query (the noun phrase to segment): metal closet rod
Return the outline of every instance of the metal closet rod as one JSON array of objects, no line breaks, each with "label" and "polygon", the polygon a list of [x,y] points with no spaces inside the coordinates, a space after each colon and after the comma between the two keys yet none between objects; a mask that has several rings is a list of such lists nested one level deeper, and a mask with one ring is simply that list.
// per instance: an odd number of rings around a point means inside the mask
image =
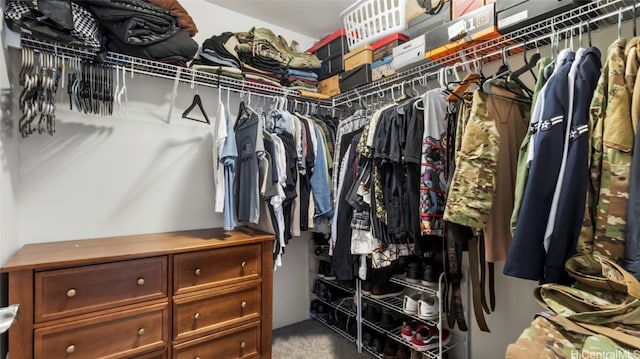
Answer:
[{"label": "metal closet rod", "polygon": [[[166,79],[175,80],[185,83],[214,88],[224,87],[238,93],[249,93],[259,95],[295,98],[297,101],[308,102],[324,108],[331,108],[331,101],[307,98],[300,95],[295,90],[284,87],[280,88],[228,77],[223,74],[218,74],[194,70],[174,65],[139,58],[112,52],[108,52],[102,63],[130,72],[131,76],[137,74]],[[23,47],[31,48],[35,51],[47,52],[61,58],[70,60],[80,58],[91,61],[95,58],[96,54],[95,50],[77,48],[51,43],[45,41],[23,37],[22,41]]]},{"label": "metal closet rod", "polygon": [[[345,100],[334,101],[334,106],[336,107],[351,103],[355,101],[361,101],[363,97],[372,96],[377,93],[379,96],[383,96],[387,92],[392,93],[397,87],[401,88],[407,84],[414,84],[419,81],[421,85],[424,85],[428,79],[438,77],[442,69],[449,70],[477,64],[480,60],[484,63],[489,63],[491,58],[502,55],[503,51],[511,51],[522,47],[539,43],[547,40],[551,40],[555,37],[560,37],[564,36],[562,40],[569,38],[569,32],[572,37],[577,36],[573,32],[582,28],[587,28],[586,33],[588,33],[590,24],[605,20],[611,17],[617,16],[619,17],[624,13],[631,11],[635,8],[640,8],[640,4],[635,4],[621,8],[614,12],[607,13],[591,18],[586,21],[559,29],[554,29],[551,33],[543,35],[514,44],[506,46],[504,49],[496,50],[490,53],[481,55],[479,59],[475,57],[471,59],[457,62],[450,66],[438,66],[435,70],[407,79],[390,84],[381,84],[362,93],[357,89],[353,90],[354,98],[350,98],[351,94],[350,92]],[[384,85],[388,86],[382,87]]]}]

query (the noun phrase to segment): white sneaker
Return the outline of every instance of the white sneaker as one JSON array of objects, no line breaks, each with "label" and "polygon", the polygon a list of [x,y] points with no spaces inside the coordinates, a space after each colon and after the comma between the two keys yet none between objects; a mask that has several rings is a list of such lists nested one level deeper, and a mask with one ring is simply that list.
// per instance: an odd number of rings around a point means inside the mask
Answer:
[{"label": "white sneaker", "polygon": [[418,312],[417,314],[420,319],[429,320],[433,320],[438,319],[439,315],[438,301],[436,296],[432,295],[423,295],[418,301]]},{"label": "white sneaker", "polygon": [[417,314],[418,312],[418,299],[420,298],[420,294],[418,293],[409,293],[411,294],[404,295],[403,305],[403,309],[404,313],[409,314]]}]

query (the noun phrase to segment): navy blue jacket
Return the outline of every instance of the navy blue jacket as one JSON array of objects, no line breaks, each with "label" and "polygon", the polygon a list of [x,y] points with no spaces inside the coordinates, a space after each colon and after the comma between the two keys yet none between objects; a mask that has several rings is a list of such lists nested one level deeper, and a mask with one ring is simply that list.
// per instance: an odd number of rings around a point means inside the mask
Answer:
[{"label": "navy blue jacket", "polygon": [[579,64],[574,86],[573,109],[566,163],[555,220],[555,226],[550,238],[550,242],[546,258],[543,282],[568,284],[573,282],[564,269],[564,262],[575,253],[578,240],[583,220],[589,174],[588,152],[589,148],[589,135],[588,130],[590,102],[599,78],[601,70],[601,52],[596,48],[592,47],[585,50]]},{"label": "navy blue jacket", "polygon": [[546,253],[543,243],[550,210],[561,165],[567,115],[569,110],[569,105],[567,100],[569,96],[567,77],[576,54],[570,53],[556,74],[552,76],[547,82],[543,96],[544,106],[540,121],[532,125],[533,134],[531,139],[535,145],[534,151],[535,156],[529,165],[529,173],[522,200],[516,228],[503,270],[503,274],[525,279],[536,280],[544,280],[544,268],[546,260]]}]

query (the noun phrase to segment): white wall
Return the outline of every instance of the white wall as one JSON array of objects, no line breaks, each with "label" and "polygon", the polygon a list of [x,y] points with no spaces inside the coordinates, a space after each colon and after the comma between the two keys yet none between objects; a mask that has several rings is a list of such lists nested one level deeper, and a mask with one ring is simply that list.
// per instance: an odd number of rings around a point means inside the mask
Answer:
[{"label": "white wall", "polygon": [[[180,84],[170,125],[166,122],[173,85],[173,81],[136,75],[132,79],[127,73],[128,113],[106,117],[70,111],[66,91],[60,89],[56,115],[56,133],[52,136],[35,134],[23,139],[16,137],[15,131],[20,113],[11,113],[14,129],[12,136],[3,132],[0,142],[2,169],[0,176],[0,266],[5,263],[10,254],[24,244],[108,236],[169,231],[222,226],[222,217],[213,211],[212,139],[208,126],[179,118],[189,105],[195,92],[188,84]],[[253,26],[269,28],[289,41],[296,40],[302,48],[308,48],[316,40],[271,24],[230,11],[202,0],[182,0],[182,4],[194,19],[200,31],[194,39],[200,44],[211,36],[227,31],[247,31]],[[308,267],[299,265],[307,251],[307,240],[296,238],[284,257],[284,267],[279,269],[274,279],[276,288],[292,287],[304,289],[297,298],[303,305],[291,305],[291,301],[280,299],[288,293],[282,290],[274,292],[274,324],[285,325],[308,318],[308,278],[299,275]],[[198,87],[205,109],[211,121],[217,121],[217,89]],[[19,66],[0,58],[0,89],[5,90],[11,84],[17,88],[17,81],[9,82],[6,72],[17,73]],[[231,112],[236,116],[239,100],[238,94],[231,93]],[[10,57],[19,60],[19,51],[13,50]],[[259,99],[252,97],[252,105]]]}]

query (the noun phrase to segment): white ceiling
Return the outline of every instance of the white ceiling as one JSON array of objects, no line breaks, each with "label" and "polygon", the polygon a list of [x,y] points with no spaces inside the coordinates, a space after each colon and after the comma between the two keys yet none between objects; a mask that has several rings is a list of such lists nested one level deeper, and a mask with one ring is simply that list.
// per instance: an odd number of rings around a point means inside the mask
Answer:
[{"label": "white ceiling", "polygon": [[340,13],[350,6],[355,0],[207,0],[210,2],[222,7],[250,16],[318,40],[344,26]]}]

